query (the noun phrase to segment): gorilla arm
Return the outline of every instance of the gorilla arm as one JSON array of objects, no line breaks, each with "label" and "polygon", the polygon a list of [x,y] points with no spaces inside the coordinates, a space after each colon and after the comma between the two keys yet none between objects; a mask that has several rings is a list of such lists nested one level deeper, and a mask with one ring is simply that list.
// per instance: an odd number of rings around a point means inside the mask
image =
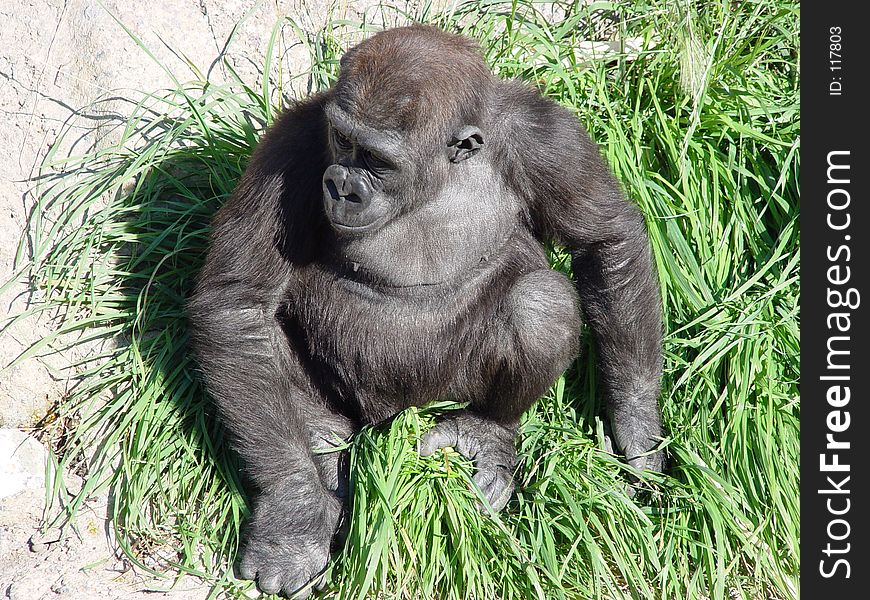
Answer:
[{"label": "gorilla arm", "polygon": [[[242,577],[257,578],[262,591],[289,593],[302,586],[327,564],[330,541],[340,514],[341,502],[322,483],[310,449],[310,423],[317,422],[325,408],[318,404],[310,384],[276,317],[294,272],[292,262],[302,257],[306,230],[313,228],[308,206],[319,202],[323,158],[315,149],[290,146],[306,139],[323,147],[319,102],[317,98],[288,111],[263,139],[233,197],[219,211],[212,226],[211,247],[189,307],[193,343],[209,390],[255,494],[254,512],[240,564]],[[294,211],[292,226],[283,214]]]},{"label": "gorilla arm", "polygon": [[604,386],[606,406],[616,444],[631,465],[641,469],[664,470],[665,464],[662,452],[646,454],[656,446],[662,434],[657,398],[660,388],[662,319],[658,286],[643,218],[638,209],[625,199],[598,150],[569,111],[540,96],[535,90],[515,83],[505,83],[500,98],[511,99],[501,126],[512,130],[499,137],[512,140],[502,153],[510,183],[528,202],[532,222],[537,234],[566,246],[570,251],[582,309],[595,335],[599,357],[599,370]]}]

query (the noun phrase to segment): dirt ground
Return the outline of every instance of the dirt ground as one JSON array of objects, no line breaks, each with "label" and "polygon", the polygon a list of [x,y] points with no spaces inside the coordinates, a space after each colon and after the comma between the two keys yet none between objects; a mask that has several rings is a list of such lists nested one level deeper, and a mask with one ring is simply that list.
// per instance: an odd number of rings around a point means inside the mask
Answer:
[{"label": "dirt ground", "polygon": [[[290,16],[306,33],[318,30],[330,17],[353,16],[377,3],[334,0],[162,0],[153,4],[115,0],[5,0],[0,3],[0,145],[5,159],[0,162],[0,283],[13,277],[15,257],[27,216],[34,203],[32,179],[61,127],[79,110],[99,98],[134,90],[153,91],[169,86],[168,74],[133,41],[115,19],[126,25],[173,73],[190,74],[179,56],[184,55],[205,71],[214,63],[234,25],[246,16],[226,57],[241,75],[256,82],[273,26],[281,17]],[[63,370],[76,356],[55,355],[3,369],[25,349],[50,330],[46,320],[28,319],[5,329],[0,341],[0,597],[33,600],[45,598],[206,598],[209,589],[195,581],[181,581],[169,592],[157,592],[172,582],[145,580],[117,552],[106,517],[107,497],[92,499],[81,513],[76,531],[36,533],[42,522],[45,497],[43,479],[46,451],[32,436],[32,428],[70,385]],[[286,52],[282,67],[287,74],[303,72],[307,66],[307,53],[287,27],[281,41]],[[22,282],[0,294],[0,322],[27,308],[27,288]],[[92,126],[87,140],[97,147],[107,142],[111,134]],[[73,474],[64,474],[71,489],[81,485]],[[221,80],[221,65],[216,63],[211,77]]]}]

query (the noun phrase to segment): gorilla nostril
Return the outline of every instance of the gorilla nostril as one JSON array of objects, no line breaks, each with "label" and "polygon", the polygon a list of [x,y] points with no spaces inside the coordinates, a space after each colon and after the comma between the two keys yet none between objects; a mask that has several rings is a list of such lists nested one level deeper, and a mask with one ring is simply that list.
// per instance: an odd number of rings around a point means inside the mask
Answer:
[{"label": "gorilla nostril", "polygon": [[357,204],[361,204],[363,200],[356,192],[349,192],[345,189],[339,190],[338,187],[333,179],[330,178],[325,180],[325,187],[331,198],[335,202],[343,200]]},{"label": "gorilla nostril", "polygon": [[332,179],[328,179],[325,183],[327,190],[331,197],[334,202],[340,199],[340,195],[334,182]]}]

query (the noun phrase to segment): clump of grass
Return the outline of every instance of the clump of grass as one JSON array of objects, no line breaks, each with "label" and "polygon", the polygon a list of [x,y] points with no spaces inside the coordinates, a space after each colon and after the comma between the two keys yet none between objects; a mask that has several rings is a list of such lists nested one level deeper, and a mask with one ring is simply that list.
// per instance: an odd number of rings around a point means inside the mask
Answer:
[{"label": "clump of grass", "polygon": [[[659,1],[643,4],[560,2],[555,18],[537,2],[476,0],[439,15],[424,7],[427,20],[477,38],[492,68],[502,77],[522,77],[576,112],[647,219],[661,281],[666,323],[666,368],[662,404],[672,465],[669,475],[641,475],[634,498],[625,492],[635,473],[604,449],[591,348],[523,419],[519,448],[518,495],[501,515],[481,513],[468,479],[470,465],[453,452],[420,459],[414,440],[444,406],[404,412],[388,425],[363,431],[352,443],[353,516],[344,550],[330,569],[327,597],[466,598],[794,598],[799,561],[798,246],[799,95],[797,2],[695,3],[684,11]],[[247,505],[219,427],[215,425],[188,352],[184,304],[205,251],[209,218],[232,191],[263,128],[274,117],[273,88],[266,76],[258,86],[195,81],[132,101],[115,145],[71,156],[48,155],[20,261],[39,299],[31,311],[56,314],[58,330],[26,352],[21,361],[67,343],[69,333],[85,341],[108,342],[76,368],[77,385],[56,411],[75,425],[64,440],[59,469],[90,455],[85,487],[60,513],[71,516],[90,493],[109,486],[114,498],[112,521],[124,550],[145,568],[196,573],[231,598],[247,592],[251,584],[234,580],[231,569]],[[333,79],[342,41],[367,25],[339,22],[312,39],[311,87],[324,88]],[[591,61],[574,50],[594,37],[603,14],[617,37],[644,40],[641,52]],[[691,14],[693,54],[706,62],[686,88],[684,19]],[[552,254],[554,268],[570,268],[557,248]]]},{"label": "clump of grass", "polygon": [[383,430],[367,429],[355,437],[351,453],[353,492],[349,535],[334,578],[337,597],[365,597],[370,590],[405,590],[416,597],[441,597],[447,590],[460,597],[488,598],[500,595],[505,583],[514,587],[514,593],[527,595],[533,589],[543,594],[538,570],[526,552],[497,517],[479,509],[480,497],[469,482],[474,469],[468,461],[451,449],[446,449],[431,457],[423,458],[418,455],[417,443],[420,433],[433,424],[433,412],[450,407],[441,403],[420,410],[412,408],[402,413]]}]

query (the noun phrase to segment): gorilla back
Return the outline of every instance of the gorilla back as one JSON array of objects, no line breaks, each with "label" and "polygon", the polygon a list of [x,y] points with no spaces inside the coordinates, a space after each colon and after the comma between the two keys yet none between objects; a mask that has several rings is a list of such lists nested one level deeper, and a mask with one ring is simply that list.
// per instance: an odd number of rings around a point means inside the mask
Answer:
[{"label": "gorilla back", "polygon": [[[642,216],[623,197],[596,149],[570,113],[521,83],[494,80],[472,41],[428,27],[416,26],[381,32],[349,51],[341,61],[341,76],[334,87],[286,110],[262,139],[234,195],[215,216],[210,249],[189,308],[194,345],[211,395],[240,457],[255,503],[239,568],[264,591],[290,593],[317,577],[328,561],[331,542],[346,500],[346,477],[339,454],[315,452],[349,436],[363,424],[382,421],[403,408],[445,398],[468,402],[467,408],[438,423],[420,442],[422,455],[451,445],[475,462],[475,481],[494,508],[503,508],[513,491],[514,441],[519,417],[553,382],[576,355],[581,308],[596,337],[608,414],[617,446],[639,468],[663,469],[663,455],[653,451],[661,434],[657,400],[661,367],[661,320],[657,286]],[[576,283],[549,269],[543,245],[551,240],[571,250]]]}]

